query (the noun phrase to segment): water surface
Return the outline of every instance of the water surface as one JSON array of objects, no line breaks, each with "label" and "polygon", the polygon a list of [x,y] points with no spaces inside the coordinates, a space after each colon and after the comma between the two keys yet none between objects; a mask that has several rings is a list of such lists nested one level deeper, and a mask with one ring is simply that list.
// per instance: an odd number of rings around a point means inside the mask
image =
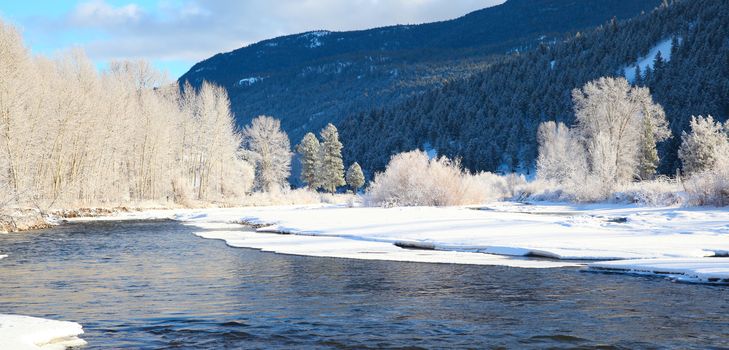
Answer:
[{"label": "water surface", "polygon": [[188,227],[169,221],[144,222],[105,222],[72,224],[32,233],[0,235],[0,251],[10,256],[0,262],[0,313],[12,313],[80,322],[84,327],[90,349],[128,348],[139,349],[304,348],[576,348],[729,348],[729,288],[673,283],[659,278],[587,273],[574,269],[535,270],[499,267],[370,261],[289,256],[228,247],[221,241],[205,240],[194,236]]}]

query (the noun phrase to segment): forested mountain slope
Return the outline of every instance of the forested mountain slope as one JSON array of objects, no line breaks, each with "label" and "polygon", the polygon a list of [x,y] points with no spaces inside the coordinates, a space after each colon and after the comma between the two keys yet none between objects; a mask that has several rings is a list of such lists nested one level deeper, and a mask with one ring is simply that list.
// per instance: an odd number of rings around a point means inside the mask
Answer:
[{"label": "forested mountain slope", "polygon": [[615,16],[620,19],[632,17],[656,7],[661,0],[509,0],[504,4],[474,12],[455,20],[419,25],[404,25],[350,32],[318,31],[266,40],[225,54],[220,54],[197,64],[179,80],[187,81],[197,86],[206,80],[222,86],[228,90],[233,110],[240,125],[246,124],[254,117],[265,114],[281,119],[283,128],[290,134],[293,142],[297,142],[306,131],[318,130],[329,122],[336,122],[351,114],[396,104],[408,98],[442,86],[449,81],[465,78],[488,67],[493,55],[532,49],[541,44],[564,40],[566,33],[596,26]]},{"label": "forested mountain slope", "polygon": [[482,72],[468,79],[448,83],[442,88],[408,100],[393,108],[380,109],[346,119],[339,124],[348,162],[359,161],[370,172],[382,169],[391,155],[398,152],[428,146],[449,157],[462,157],[465,166],[472,170],[531,171],[537,152],[536,132],[539,123],[546,120],[557,120],[570,124],[573,120],[571,90],[599,77],[635,74],[635,62],[653,62],[653,57],[644,57],[662,49],[667,57],[656,60],[655,69],[649,67],[634,83],[650,87],[655,100],[664,106],[675,137],[660,146],[663,173],[671,173],[677,168],[676,151],[680,141],[680,131],[686,130],[691,114],[711,114],[723,122],[729,114],[729,0],[684,0],[672,2],[644,15],[624,21],[611,21],[593,30],[577,34],[572,39],[552,45],[542,44],[535,50],[525,53],[516,53],[501,59]]}]

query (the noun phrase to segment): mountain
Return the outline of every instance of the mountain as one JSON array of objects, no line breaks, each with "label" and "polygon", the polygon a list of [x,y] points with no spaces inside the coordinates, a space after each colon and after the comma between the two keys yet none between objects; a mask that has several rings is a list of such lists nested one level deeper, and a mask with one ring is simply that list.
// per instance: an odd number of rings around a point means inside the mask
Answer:
[{"label": "mountain", "polygon": [[[701,0],[677,0],[637,17],[622,21],[611,21],[592,30],[579,33],[568,40],[551,45],[540,45],[536,50],[502,57],[492,61],[489,67],[469,78],[449,83],[443,87],[409,99],[395,106],[383,108],[348,118],[339,124],[340,134],[345,143],[345,156],[348,162],[357,161],[371,173],[383,168],[393,153],[419,148],[427,148],[451,157],[461,157],[463,165],[472,170],[531,172],[537,153],[536,132],[539,124],[549,119],[571,124],[574,120],[571,97],[572,90],[602,76],[627,76],[634,84],[650,87],[655,101],[664,106],[674,137],[660,145],[661,172],[671,174],[679,166],[676,155],[682,131],[686,130],[691,115],[711,115],[723,122],[729,115],[729,1]],[[641,67],[641,73],[636,75],[636,65]]]},{"label": "mountain", "polygon": [[567,33],[594,27],[614,17],[621,19],[632,17],[656,7],[660,0],[510,0],[503,4],[477,11],[454,20],[418,25],[401,25],[368,30],[345,32],[316,31],[267,40],[230,52],[216,55],[194,66],[178,80],[198,86],[204,81],[213,82],[227,88],[239,126],[262,114],[271,115],[282,120],[282,125],[295,143],[309,130],[318,130],[328,122],[339,122],[349,115],[397,104],[409,98],[443,86],[448,82],[463,79],[486,69],[502,54],[528,51],[542,44],[551,44],[563,40]]}]

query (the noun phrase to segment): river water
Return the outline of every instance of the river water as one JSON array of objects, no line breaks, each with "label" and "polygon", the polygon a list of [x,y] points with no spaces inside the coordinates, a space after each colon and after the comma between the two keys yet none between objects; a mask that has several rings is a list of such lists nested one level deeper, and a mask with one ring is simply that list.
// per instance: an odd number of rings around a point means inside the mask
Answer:
[{"label": "river water", "polygon": [[368,261],[290,256],[227,247],[223,242],[197,238],[185,225],[167,221],[140,222],[102,222],[71,224],[32,233],[0,235],[0,251],[10,256],[0,261],[0,312],[80,322],[84,327],[89,349],[131,348],[148,349],[330,348],[334,349],[385,348],[601,348],[729,348],[729,288],[675,283],[659,278],[587,273],[574,269],[527,269],[476,266]]}]

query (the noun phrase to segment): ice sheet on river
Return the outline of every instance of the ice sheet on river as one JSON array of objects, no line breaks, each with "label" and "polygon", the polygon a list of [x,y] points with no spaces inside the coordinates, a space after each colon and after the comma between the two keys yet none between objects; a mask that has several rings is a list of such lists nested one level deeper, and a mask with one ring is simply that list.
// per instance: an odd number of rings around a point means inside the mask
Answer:
[{"label": "ice sheet on river", "polygon": [[82,346],[87,342],[77,337],[83,333],[82,326],[78,323],[62,321],[57,321],[26,316],[0,314],[0,349],[27,350],[35,350],[39,349],[48,350],[63,350],[67,348]]},{"label": "ice sheet on river", "polygon": [[729,284],[729,258],[721,257],[714,258],[700,258],[692,259],[688,258],[644,259],[610,261],[590,264],[589,269],[596,271],[635,274],[644,274],[659,275],[679,281],[716,284]]}]

